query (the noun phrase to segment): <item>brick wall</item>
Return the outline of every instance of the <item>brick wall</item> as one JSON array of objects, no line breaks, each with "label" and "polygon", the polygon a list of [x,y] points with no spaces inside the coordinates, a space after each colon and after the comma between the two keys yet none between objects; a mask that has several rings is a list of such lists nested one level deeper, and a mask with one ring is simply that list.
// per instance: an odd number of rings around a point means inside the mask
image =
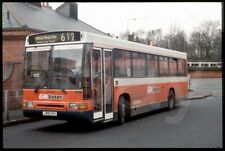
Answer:
[{"label": "brick wall", "polygon": [[10,40],[4,40],[3,43],[3,63],[5,63],[11,61],[19,62],[23,62],[23,56],[24,50],[25,40],[20,40],[16,41]]},{"label": "brick wall", "polygon": [[222,78],[222,71],[196,71],[188,73],[190,74],[191,78]]},{"label": "brick wall", "polygon": [[10,78],[3,82],[3,90],[18,89],[22,89],[23,83],[23,75],[24,63],[24,59],[25,41],[26,36],[35,32],[23,30],[12,30],[10,31],[3,31],[3,55],[3,63],[4,69],[7,68],[6,64],[10,62],[17,62],[14,65],[13,71],[10,77]]}]

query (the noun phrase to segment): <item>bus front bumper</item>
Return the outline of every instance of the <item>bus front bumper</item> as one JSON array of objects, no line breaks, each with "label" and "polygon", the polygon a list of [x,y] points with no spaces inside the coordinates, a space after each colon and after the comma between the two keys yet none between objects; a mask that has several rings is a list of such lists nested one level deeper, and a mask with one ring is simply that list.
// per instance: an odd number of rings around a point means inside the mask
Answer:
[{"label": "bus front bumper", "polygon": [[93,111],[75,111],[60,111],[44,110],[35,110],[23,109],[23,115],[26,117],[40,118],[47,119],[52,119],[67,120],[72,121],[81,120],[85,120],[89,122],[93,122]]}]

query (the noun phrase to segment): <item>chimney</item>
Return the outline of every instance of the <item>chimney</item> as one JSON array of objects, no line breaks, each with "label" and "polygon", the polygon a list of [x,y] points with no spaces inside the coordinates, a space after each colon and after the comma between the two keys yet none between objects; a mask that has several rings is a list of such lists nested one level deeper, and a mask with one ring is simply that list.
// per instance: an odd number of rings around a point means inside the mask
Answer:
[{"label": "chimney", "polygon": [[137,37],[136,35],[136,42],[140,42],[139,39],[138,35]]},{"label": "chimney", "polygon": [[77,3],[70,3],[70,16],[75,19],[77,20],[78,18],[78,7]]},{"label": "chimney", "polygon": [[60,6],[56,9],[56,13],[57,12],[62,15],[68,17],[72,18],[76,20],[78,20],[78,7],[77,3],[72,2],[70,3],[65,3]]},{"label": "chimney", "polygon": [[134,34],[130,35],[128,35],[128,41],[134,41]]},{"label": "chimney", "polygon": [[148,41],[148,45],[153,46],[153,41],[149,39]]},{"label": "chimney", "polygon": [[49,2],[41,2],[41,6],[44,7],[51,9],[53,8],[50,6],[49,7]]}]

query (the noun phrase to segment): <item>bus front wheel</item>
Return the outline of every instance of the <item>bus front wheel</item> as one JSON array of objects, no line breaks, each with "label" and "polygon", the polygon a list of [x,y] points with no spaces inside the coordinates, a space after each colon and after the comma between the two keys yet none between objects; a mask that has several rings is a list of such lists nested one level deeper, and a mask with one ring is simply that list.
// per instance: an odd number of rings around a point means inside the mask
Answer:
[{"label": "bus front wheel", "polygon": [[119,100],[118,109],[118,122],[120,125],[124,124],[125,120],[125,112],[126,114],[125,109],[125,100],[123,96],[121,96]]}]

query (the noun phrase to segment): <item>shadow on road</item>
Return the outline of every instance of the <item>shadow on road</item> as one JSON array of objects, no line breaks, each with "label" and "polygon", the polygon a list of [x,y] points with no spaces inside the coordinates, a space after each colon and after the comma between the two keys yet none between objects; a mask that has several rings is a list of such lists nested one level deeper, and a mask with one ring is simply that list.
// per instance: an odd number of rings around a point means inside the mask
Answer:
[{"label": "shadow on road", "polygon": [[[104,130],[110,128],[111,128],[119,126],[123,127],[124,125],[118,125],[117,122],[112,122],[106,123],[100,124],[102,123],[95,123],[93,124],[82,122],[73,123],[69,122],[64,122],[66,123],[62,123],[51,125],[50,125],[36,129],[38,131],[59,133],[63,132],[64,133],[87,133]],[[145,113],[126,119],[126,121],[125,125],[139,120],[142,120],[151,116],[166,112],[170,112],[172,111],[167,111],[167,109],[163,108],[165,109],[160,109],[153,111]],[[178,105],[173,111],[173,112],[177,112],[178,111],[180,106]]]},{"label": "shadow on road", "polygon": [[129,123],[129,122],[133,122],[147,118],[151,117],[152,116],[157,115],[161,113],[166,113],[166,112],[171,115],[171,114],[175,114],[179,111],[180,105],[176,105],[176,107],[172,110],[170,111],[166,108],[159,109],[148,112],[134,116],[135,117],[130,117],[129,120],[128,118],[126,122]]},{"label": "shadow on road", "polygon": [[35,130],[47,132],[56,132],[71,133],[88,133],[92,132],[106,129],[112,127],[116,126],[117,124],[116,122],[112,122],[108,123],[100,124],[97,123],[93,124],[82,122],[73,123],[69,122],[64,122],[66,123],[62,123],[46,126],[47,127],[42,127]]}]

